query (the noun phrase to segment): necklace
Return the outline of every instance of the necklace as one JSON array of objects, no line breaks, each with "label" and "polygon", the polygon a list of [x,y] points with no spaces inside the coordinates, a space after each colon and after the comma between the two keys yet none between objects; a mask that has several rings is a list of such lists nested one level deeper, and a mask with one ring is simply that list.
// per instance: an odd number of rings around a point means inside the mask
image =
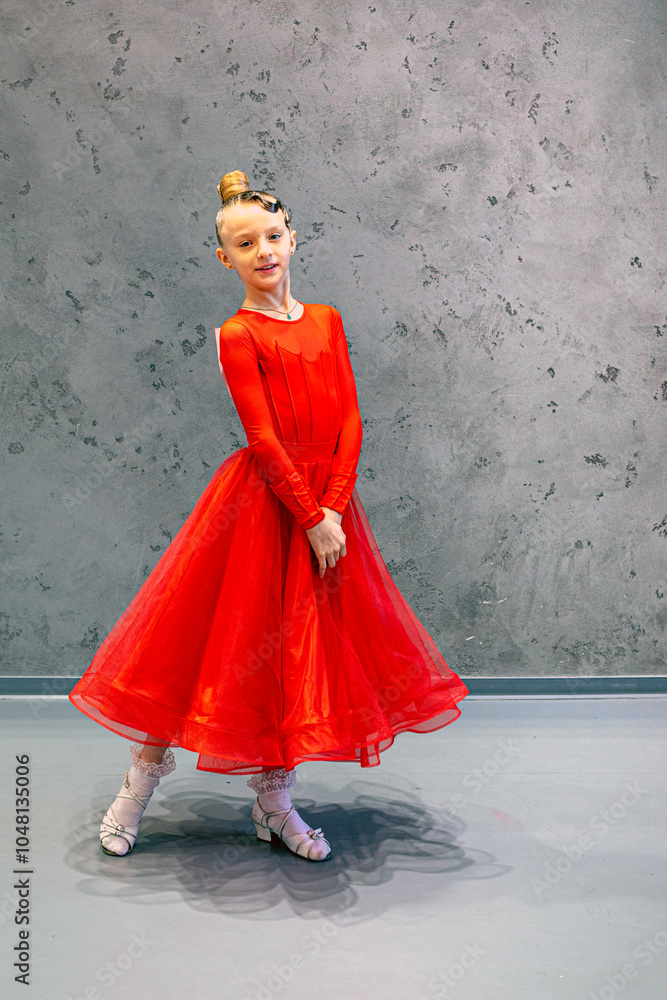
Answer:
[{"label": "necklace", "polygon": [[248,308],[253,309],[261,311],[272,311],[280,313],[282,315],[286,315],[288,320],[291,320],[291,314],[293,310],[298,304],[297,300],[293,300],[295,301],[295,307],[292,308],[287,312],[269,307],[256,307],[258,306],[245,307]]}]

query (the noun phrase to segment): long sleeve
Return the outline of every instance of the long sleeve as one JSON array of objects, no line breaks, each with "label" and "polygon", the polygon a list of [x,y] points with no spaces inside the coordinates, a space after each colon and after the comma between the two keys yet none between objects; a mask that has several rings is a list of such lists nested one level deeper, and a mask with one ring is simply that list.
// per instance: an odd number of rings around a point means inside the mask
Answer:
[{"label": "long sleeve", "polygon": [[221,329],[219,337],[219,359],[222,373],[246,434],[250,450],[267,477],[270,488],[295,516],[303,528],[311,528],[326,516],[303,477],[298,473],[275,433],[270,411],[265,397],[259,369],[259,359],[256,347],[250,334],[240,322],[227,321]]},{"label": "long sleeve", "polygon": [[341,317],[337,310],[333,310],[334,320],[334,336],[336,347],[336,361],[338,370],[343,412],[342,425],[332,465],[331,473],[323,496],[320,502],[322,507],[327,507],[343,513],[354,488],[357,478],[357,470],[363,435],[362,423],[358,405],[356,385]]}]

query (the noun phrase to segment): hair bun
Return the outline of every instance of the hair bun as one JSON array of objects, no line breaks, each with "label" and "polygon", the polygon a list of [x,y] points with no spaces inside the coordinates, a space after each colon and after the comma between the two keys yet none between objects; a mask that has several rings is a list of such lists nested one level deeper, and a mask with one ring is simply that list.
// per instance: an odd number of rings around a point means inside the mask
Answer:
[{"label": "hair bun", "polygon": [[223,176],[217,188],[222,202],[223,203],[234,195],[241,193],[250,189],[248,177],[245,173],[239,170],[235,170],[227,173]]}]

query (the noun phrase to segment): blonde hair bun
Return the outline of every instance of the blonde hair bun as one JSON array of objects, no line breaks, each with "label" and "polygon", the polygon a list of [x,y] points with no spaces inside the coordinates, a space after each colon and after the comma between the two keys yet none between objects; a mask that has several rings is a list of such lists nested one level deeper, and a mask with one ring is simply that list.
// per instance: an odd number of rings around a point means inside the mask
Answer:
[{"label": "blonde hair bun", "polygon": [[250,189],[249,180],[246,174],[238,169],[227,173],[223,176],[217,188],[223,205],[229,198],[234,196]]}]

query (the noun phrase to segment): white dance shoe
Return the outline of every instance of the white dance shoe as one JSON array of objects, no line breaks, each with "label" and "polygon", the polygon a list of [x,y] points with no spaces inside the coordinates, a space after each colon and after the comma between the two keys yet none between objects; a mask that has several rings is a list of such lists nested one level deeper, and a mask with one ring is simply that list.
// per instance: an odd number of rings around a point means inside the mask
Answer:
[{"label": "white dance shoe", "polygon": [[324,861],[331,857],[331,845],[323,834],[321,828],[314,829],[310,828],[304,833],[284,834],[283,830],[295,809],[293,804],[290,808],[269,812],[265,811],[260,804],[258,796],[253,807],[252,816],[258,839],[271,842],[272,834],[278,837],[292,853],[312,861]]},{"label": "white dance shoe", "polygon": [[131,746],[130,751],[132,766],[125,774],[125,779],[118,795],[103,817],[99,831],[101,850],[108,855],[125,856],[133,851],[142,815],[151,797],[161,778],[175,769],[175,760],[172,750],[166,750],[161,764],[143,761],[140,756],[141,746]]}]

